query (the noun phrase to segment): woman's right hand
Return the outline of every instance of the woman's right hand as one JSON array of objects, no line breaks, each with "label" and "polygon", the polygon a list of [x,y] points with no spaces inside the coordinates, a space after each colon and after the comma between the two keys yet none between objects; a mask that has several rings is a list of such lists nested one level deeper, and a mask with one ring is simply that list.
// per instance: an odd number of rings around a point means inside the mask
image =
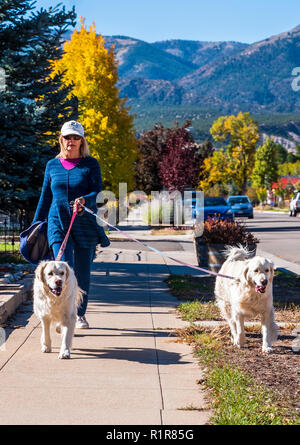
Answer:
[{"label": "woman's right hand", "polygon": [[78,214],[79,213],[83,211],[83,209],[80,205],[80,204],[85,205],[85,198],[81,197],[80,198],[76,198],[74,202],[74,204],[73,211],[77,210]]}]

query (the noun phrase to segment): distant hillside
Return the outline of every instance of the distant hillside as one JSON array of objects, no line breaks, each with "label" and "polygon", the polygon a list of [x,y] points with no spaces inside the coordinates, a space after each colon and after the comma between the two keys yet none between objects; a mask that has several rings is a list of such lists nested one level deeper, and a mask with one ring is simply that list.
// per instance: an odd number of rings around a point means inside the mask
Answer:
[{"label": "distant hillside", "polygon": [[124,97],[129,97],[130,99],[129,103],[139,102],[141,97],[143,97],[143,101],[151,104],[163,103],[165,105],[176,105],[182,103],[182,97],[184,96],[185,92],[184,88],[176,85],[176,84],[166,80],[153,80],[140,78],[136,79],[130,79],[124,78],[119,81],[118,86]]},{"label": "distant hillside", "polygon": [[251,45],[240,53],[222,60],[212,62],[191,73],[178,81],[178,85],[184,87],[187,93],[183,101],[191,103],[201,102],[215,108],[230,112],[241,110],[256,112],[261,112],[266,110],[270,112],[300,112],[300,95],[291,88],[292,78],[291,74],[294,67],[298,66],[300,61],[300,25],[298,27],[290,31]]},{"label": "distant hillside", "polygon": [[135,79],[139,78],[148,79],[158,79],[170,81],[181,78],[198,68],[198,66],[181,58],[161,50],[150,44],[143,41],[123,36],[104,36],[107,48],[114,44],[119,67],[119,74],[120,78]]},{"label": "distant hillside", "polygon": [[300,116],[298,116],[298,120],[294,120],[296,116],[294,118],[291,116],[290,120],[286,121],[287,122],[276,123],[276,119],[274,116],[272,122],[265,122],[260,125],[260,131],[264,139],[267,136],[272,136],[275,141],[276,142],[281,144],[291,151],[294,151],[295,145],[300,145]]},{"label": "distant hillside", "polygon": [[[222,113],[204,108],[196,105],[151,105],[143,103],[137,103],[134,101],[128,100],[132,107],[132,113],[136,115],[135,122],[136,129],[140,132],[153,128],[154,124],[160,122],[166,127],[171,127],[176,120],[181,126],[187,120],[191,120],[195,139],[200,142],[208,138],[212,139],[209,130],[213,123]],[[284,114],[280,113],[274,114],[265,114],[252,114],[252,116],[259,126],[259,130],[263,140],[267,137],[272,137],[276,142],[281,144],[291,151],[295,152],[295,146],[300,144],[300,114]]]},{"label": "distant hillside", "polygon": [[166,41],[156,42],[152,44],[154,47],[179,57],[186,61],[188,61],[199,67],[203,66],[213,61],[234,55],[242,51],[249,46],[248,44],[236,42],[207,42],[183,40],[168,40]]},{"label": "distant hillside", "polygon": [[[266,116],[260,119],[260,131],[265,135],[274,136],[278,142],[282,141],[287,148],[291,148],[300,143],[300,102],[300,92],[292,91],[292,70],[300,64],[300,26],[291,30],[250,45],[238,42],[209,42],[182,40],[172,40],[150,43],[126,36],[104,36],[106,47],[114,46],[118,63],[120,96],[128,98],[127,104],[132,106],[132,112],[137,114],[135,122],[139,130],[148,128],[154,122],[161,120],[169,125],[175,120],[192,119],[198,136],[202,138],[208,135],[209,123],[218,116],[239,111],[249,111],[252,115]],[[287,114],[292,115],[292,121],[287,120]],[[283,119],[279,117],[282,113]]]},{"label": "distant hillside", "polygon": [[198,104],[224,112],[234,112],[241,110],[259,113],[264,112],[300,112],[300,95],[291,88],[293,68],[300,64],[300,25],[292,30],[251,45],[237,42],[204,42],[177,40],[149,43],[123,36],[105,37],[107,47],[114,43],[119,64],[120,86],[120,94],[141,103],[158,104]]}]

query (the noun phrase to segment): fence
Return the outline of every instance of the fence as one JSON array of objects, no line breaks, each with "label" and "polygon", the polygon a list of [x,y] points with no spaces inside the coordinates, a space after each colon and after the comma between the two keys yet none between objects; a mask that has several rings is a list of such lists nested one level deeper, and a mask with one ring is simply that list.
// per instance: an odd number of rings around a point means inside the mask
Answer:
[{"label": "fence", "polygon": [[0,255],[15,254],[19,254],[19,235],[23,228],[22,220],[19,214],[5,214],[0,212]]}]

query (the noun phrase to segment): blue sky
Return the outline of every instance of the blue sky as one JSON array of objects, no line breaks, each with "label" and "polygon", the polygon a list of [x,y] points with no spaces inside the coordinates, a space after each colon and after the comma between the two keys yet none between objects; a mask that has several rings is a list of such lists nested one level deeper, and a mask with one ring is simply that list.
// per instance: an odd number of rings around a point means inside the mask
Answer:
[{"label": "blue sky", "polygon": [[[68,8],[75,4],[78,17],[82,16],[86,18],[86,24],[90,25],[95,20],[97,33],[105,35],[124,35],[151,42],[170,39],[178,39],[212,41],[229,40],[252,43],[288,30],[300,24],[300,0],[295,0],[66,0],[61,2]],[[58,4],[60,0],[37,0],[36,5],[46,7]]]}]

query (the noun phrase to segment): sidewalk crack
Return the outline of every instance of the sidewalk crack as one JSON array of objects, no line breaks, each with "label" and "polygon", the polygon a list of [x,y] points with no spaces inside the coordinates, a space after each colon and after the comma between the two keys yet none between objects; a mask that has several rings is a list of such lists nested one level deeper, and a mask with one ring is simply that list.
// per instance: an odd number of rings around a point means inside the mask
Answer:
[{"label": "sidewalk crack", "polygon": [[162,414],[165,408],[163,392],[161,378],[159,367],[159,359],[158,355],[157,346],[156,336],[153,317],[152,306],[152,298],[151,285],[150,283],[151,279],[151,275],[149,263],[148,258],[148,254],[146,253],[147,268],[147,272],[148,280],[147,280],[149,295],[149,304],[150,308],[151,320],[153,332],[155,349],[156,359],[157,365],[157,369],[159,384],[161,399],[162,408],[160,410],[160,415],[161,425],[163,425],[163,418]]}]

